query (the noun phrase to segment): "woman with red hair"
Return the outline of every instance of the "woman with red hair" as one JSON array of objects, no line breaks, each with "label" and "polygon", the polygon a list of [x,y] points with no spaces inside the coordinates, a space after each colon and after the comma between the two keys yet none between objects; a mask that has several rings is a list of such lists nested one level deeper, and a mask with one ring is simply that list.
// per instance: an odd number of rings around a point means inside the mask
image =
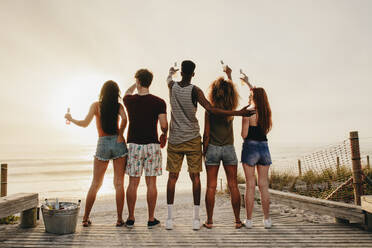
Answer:
[{"label": "woman with red hair", "polygon": [[248,80],[248,77],[244,75],[242,79],[250,88],[251,92],[249,100],[249,105],[250,103],[257,113],[249,117],[242,117],[242,130],[241,135],[244,140],[241,157],[243,165],[246,181],[245,203],[246,205],[246,215],[245,228],[252,228],[252,215],[254,203],[254,198],[256,182],[255,173],[257,167],[258,179],[258,185],[261,196],[261,200],[264,218],[263,223],[265,228],[271,228],[272,223],[269,214],[269,207],[268,174],[271,163],[272,165],[271,157],[268,145],[267,135],[271,129],[272,125],[271,110],[267,95],[264,89],[260,87],[256,88],[251,86]]}]

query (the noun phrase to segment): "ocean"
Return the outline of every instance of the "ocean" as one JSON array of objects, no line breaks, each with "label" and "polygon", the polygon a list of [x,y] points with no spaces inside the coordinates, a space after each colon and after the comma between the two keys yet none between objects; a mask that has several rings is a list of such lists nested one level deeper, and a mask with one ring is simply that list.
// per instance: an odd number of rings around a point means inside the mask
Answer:
[{"label": "ocean", "polygon": [[[3,145],[0,145],[0,163],[8,163],[8,194],[23,192],[38,192],[41,199],[58,197],[64,199],[75,198],[84,198],[89,188],[92,178],[93,160],[93,156],[95,152],[95,145]],[[270,145],[273,163],[272,168],[276,170],[285,170],[294,164],[299,157],[309,154],[323,147],[318,144],[274,143]],[[176,187],[176,192],[191,192],[192,185],[187,172],[187,167],[184,160],[184,164]],[[109,195],[114,194],[112,161],[110,163],[102,187],[97,195]],[[165,170],[166,158],[166,149],[163,149],[163,175],[157,178],[158,193],[165,193],[168,174]],[[363,156],[372,154],[372,139],[368,140],[361,140],[361,152]],[[226,189],[226,180],[224,171],[221,165],[218,177],[218,190],[221,186],[220,179],[222,179],[222,188]],[[146,194],[146,187],[144,177],[141,181],[138,194],[142,195]],[[206,187],[206,173],[203,164],[203,171],[201,175],[202,188]],[[236,145],[236,150],[238,158],[240,157],[241,145]],[[126,188],[129,180],[127,174],[124,181]],[[241,164],[238,164],[239,172],[243,173]]]}]

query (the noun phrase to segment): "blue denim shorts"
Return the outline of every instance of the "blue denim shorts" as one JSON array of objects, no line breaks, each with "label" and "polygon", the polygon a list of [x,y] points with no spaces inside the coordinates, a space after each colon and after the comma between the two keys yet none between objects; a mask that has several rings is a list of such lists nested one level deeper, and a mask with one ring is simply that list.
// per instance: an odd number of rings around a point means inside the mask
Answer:
[{"label": "blue denim shorts", "polygon": [[260,165],[271,165],[272,163],[271,157],[267,141],[263,141],[245,140],[243,144],[242,152],[241,157],[241,162],[245,164],[247,164],[251,166]]},{"label": "blue denim shorts", "polygon": [[237,165],[238,163],[237,157],[235,151],[235,149],[233,145],[220,146],[216,146],[211,144],[209,144],[207,148],[206,156],[205,159],[205,163],[207,166],[210,165],[220,165],[221,160],[222,161],[224,166],[225,165]]},{"label": "blue denim shorts", "polygon": [[114,136],[107,136],[99,137],[97,145],[95,157],[99,160],[102,161],[108,161],[111,159],[115,159],[127,156],[128,152],[127,146],[125,142],[119,143],[117,142],[118,136],[116,135],[112,135]]}]

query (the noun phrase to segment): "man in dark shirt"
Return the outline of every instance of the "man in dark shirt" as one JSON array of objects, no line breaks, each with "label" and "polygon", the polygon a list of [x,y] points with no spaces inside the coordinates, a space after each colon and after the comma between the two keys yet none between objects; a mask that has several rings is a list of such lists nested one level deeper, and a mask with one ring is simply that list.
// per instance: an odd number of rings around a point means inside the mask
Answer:
[{"label": "man in dark shirt", "polygon": [[[135,219],[134,214],[135,205],[137,197],[137,191],[141,175],[144,170],[147,188],[147,200],[149,212],[148,229],[160,224],[160,222],[154,216],[157,197],[156,177],[162,175],[162,157],[161,150],[166,143],[168,127],[165,101],[160,98],[149,93],[149,87],[151,84],[153,76],[151,72],[146,69],[139,69],[135,75],[136,83],[131,86],[126,92],[123,101],[128,113],[129,119],[129,124],[127,142],[129,149],[126,172],[130,176],[129,185],[127,189],[127,202],[129,214],[126,224],[127,227],[133,227]],[[159,142],[157,124],[159,121],[162,132]],[[133,95],[134,90],[137,89],[137,94]]]}]

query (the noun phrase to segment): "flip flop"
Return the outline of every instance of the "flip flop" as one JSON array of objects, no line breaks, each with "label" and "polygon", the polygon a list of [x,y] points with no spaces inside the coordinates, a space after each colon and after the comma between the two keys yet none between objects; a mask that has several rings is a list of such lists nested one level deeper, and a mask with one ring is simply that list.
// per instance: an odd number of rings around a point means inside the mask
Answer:
[{"label": "flip flop", "polygon": [[120,227],[124,225],[126,223],[122,220],[116,222],[116,227]]},{"label": "flip flop", "polygon": [[235,222],[235,228],[238,229],[242,228],[244,225],[241,221],[237,221],[239,222]]},{"label": "flip flop", "polygon": [[83,227],[88,227],[92,224],[91,220],[87,219],[88,220],[83,220],[82,223]]},{"label": "flip flop", "polygon": [[203,226],[208,229],[212,229],[213,225],[213,223],[208,223],[207,221],[203,223]]}]

